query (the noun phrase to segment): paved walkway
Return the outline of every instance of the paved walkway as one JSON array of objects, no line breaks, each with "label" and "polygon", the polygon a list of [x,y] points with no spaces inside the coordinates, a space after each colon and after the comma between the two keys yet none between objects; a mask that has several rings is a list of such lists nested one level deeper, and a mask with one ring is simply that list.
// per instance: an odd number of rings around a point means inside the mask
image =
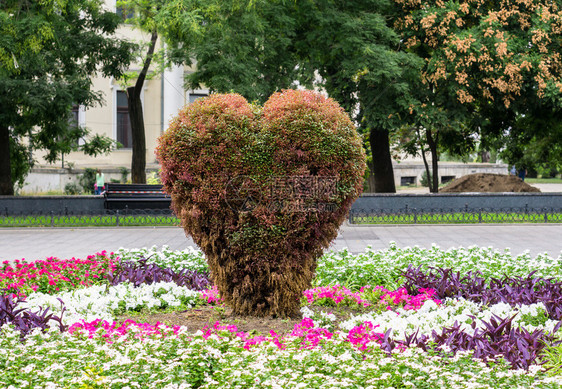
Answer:
[{"label": "paved walkway", "polygon": [[[341,249],[346,247],[353,252],[362,252],[368,244],[375,249],[386,248],[391,241],[395,241],[399,247],[411,246],[430,247],[434,243],[444,249],[452,247],[478,245],[502,250],[509,248],[513,254],[519,254],[528,249],[533,256],[545,252],[554,257],[562,256],[562,224],[509,224],[495,225],[416,225],[394,226],[342,226],[338,237],[333,244],[333,249]],[[175,227],[114,227],[110,228],[0,228],[0,261],[25,258],[29,260],[42,259],[48,256],[56,256],[60,258],[83,257],[101,250],[114,251],[120,247],[133,248],[168,245],[175,250],[183,249],[194,244],[192,240],[186,237],[182,229]]]}]

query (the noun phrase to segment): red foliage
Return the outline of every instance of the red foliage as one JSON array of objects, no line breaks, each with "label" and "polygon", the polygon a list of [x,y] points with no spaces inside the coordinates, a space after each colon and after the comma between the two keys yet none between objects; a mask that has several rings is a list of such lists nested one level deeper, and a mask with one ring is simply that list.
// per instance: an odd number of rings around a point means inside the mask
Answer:
[{"label": "red foliage", "polygon": [[239,94],[215,95],[199,100],[183,109],[160,140],[157,154],[162,166],[162,181],[165,189],[172,197],[172,207],[181,219],[183,228],[205,252],[211,271],[211,276],[225,300],[239,314],[297,316],[301,292],[308,288],[316,265],[316,259],[335,237],[353,202],[361,192],[366,161],[361,141],[350,118],[336,102],[312,91],[287,90],[273,95],[262,108],[248,104]]}]

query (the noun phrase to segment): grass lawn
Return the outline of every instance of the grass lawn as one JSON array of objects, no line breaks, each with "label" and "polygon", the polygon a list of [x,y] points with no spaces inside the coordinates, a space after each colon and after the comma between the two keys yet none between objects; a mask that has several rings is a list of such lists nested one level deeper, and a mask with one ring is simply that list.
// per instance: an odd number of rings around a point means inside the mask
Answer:
[{"label": "grass lawn", "polygon": [[0,227],[70,227],[74,226],[87,227],[135,226],[176,226],[180,225],[179,220],[175,216],[169,215],[141,215],[137,216],[127,215],[119,215],[119,218],[115,215],[86,215],[82,216],[76,215],[53,215],[52,217],[48,215],[40,216],[0,216]]},{"label": "grass lawn", "polygon": [[369,216],[355,216],[350,220],[354,224],[456,224],[493,223],[562,223],[562,213],[513,213],[484,212],[480,213],[476,212],[474,213],[465,213],[421,214],[412,215],[404,214]]},{"label": "grass lawn", "polygon": [[534,184],[538,183],[543,184],[562,184],[562,178],[526,178],[525,181],[526,182],[530,184]]},{"label": "grass lawn", "polygon": [[[562,213],[506,213],[476,212],[472,213],[418,214],[412,216],[408,214],[353,216],[351,220],[351,224],[459,224],[482,223],[562,223]],[[45,215],[43,216],[0,216],[0,227],[101,227],[124,226],[180,226],[179,219],[171,215],[141,215],[137,216],[127,215],[103,215],[93,216],[89,215],[83,216]]]}]

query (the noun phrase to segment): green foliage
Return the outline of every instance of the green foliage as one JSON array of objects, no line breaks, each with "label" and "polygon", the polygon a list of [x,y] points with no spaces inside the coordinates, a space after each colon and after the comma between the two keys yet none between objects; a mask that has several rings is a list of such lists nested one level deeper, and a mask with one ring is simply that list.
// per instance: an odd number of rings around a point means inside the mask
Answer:
[{"label": "green foliage", "polygon": [[74,182],[70,182],[65,185],[64,192],[67,195],[76,195],[80,194],[81,190],[80,186],[76,183]]},{"label": "green foliage", "polygon": [[82,188],[84,193],[92,194],[94,191],[94,186],[96,182],[96,169],[90,168],[85,168],[84,172],[79,178],[79,182]]},{"label": "green foliage", "polygon": [[361,141],[350,118],[336,102],[311,91],[286,90],[271,96],[262,109],[257,109],[238,94],[212,95],[187,106],[172,122],[170,128],[160,139],[157,154],[162,166],[161,178],[165,191],[172,196],[172,207],[181,218],[182,225],[206,254],[215,285],[235,311],[242,314],[288,316],[297,315],[299,294],[310,285],[317,258],[336,236],[340,224],[344,221],[352,203],[361,192],[366,164]]},{"label": "green foliage", "polygon": [[562,41],[552,38],[559,35],[561,19],[559,4],[544,0],[523,3],[506,1],[487,2],[439,1],[410,2],[398,0],[394,25],[407,49],[424,59],[420,82],[414,91],[417,102],[412,108],[416,125],[442,132],[443,125],[453,125],[457,133],[451,138],[442,133],[439,139],[441,144],[456,154],[471,145],[471,138],[478,136],[485,150],[503,150],[501,157],[510,164],[533,166],[546,165],[560,160],[562,143],[560,135],[562,64],[559,53],[562,48]]},{"label": "green foliage", "polygon": [[559,176],[560,171],[555,167],[551,166],[546,166],[548,167],[540,167],[537,169],[538,173],[541,177],[546,179],[551,178],[556,178],[558,174]]},{"label": "green foliage", "polygon": [[420,182],[420,184],[424,187],[429,187],[430,183],[431,179],[432,181],[432,175],[430,171],[429,178],[428,180],[428,178],[427,171],[424,170],[421,177]]},{"label": "green foliage", "polygon": [[153,184],[153,185],[157,184],[161,184],[163,182],[161,182],[159,173],[155,172],[153,172],[149,174],[147,178],[147,184]]},{"label": "green foliage", "polygon": [[92,156],[96,156],[102,154],[106,154],[110,153],[113,149],[117,148],[117,142],[109,137],[97,134],[93,134],[88,141],[78,147],[87,155]]},{"label": "green foliage", "polygon": [[30,159],[29,150],[23,142],[16,137],[10,137],[10,158],[11,164],[10,169],[12,182],[16,189],[20,189],[24,186],[25,179],[33,166],[34,161]]},{"label": "green foliage", "polygon": [[543,355],[544,365],[543,365],[546,370],[548,375],[552,376],[556,376],[562,374],[562,345],[551,345],[545,350]]},{"label": "green foliage", "polygon": [[128,179],[128,175],[130,172],[130,170],[128,168],[124,167],[120,167],[119,169],[121,174],[121,183],[127,183]]},{"label": "green foliage", "polygon": [[[14,158],[13,183],[22,181],[31,163],[20,146],[25,136],[28,150],[46,150],[45,160],[52,162],[70,151],[77,140],[87,135],[87,130],[69,123],[71,107],[76,104],[91,106],[102,101],[102,95],[91,91],[91,77],[95,74],[119,77],[130,60],[130,52],[134,45],[113,36],[119,22],[118,16],[109,11],[105,11],[97,0],[71,0],[63,2],[23,2],[11,0],[2,2],[0,9],[0,105],[0,131],[8,131],[11,140],[10,155]],[[83,151],[95,156],[102,138],[95,137],[83,146]],[[3,171],[10,167],[2,166]]]},{"label": "green foliage", "polygon": [[[316,1],[310,0],[298,2],[296,9],[299,26],[299,55],[309,70],[317,70],[329,95],[338,101],[349,113],[354,115],[360,124],[360,129],[367,132],[373,129],[394,129],[401,125],[406,118],[400,114],[405,112],[412,103],[410,89],[416,87],[415,83],[421,63],[417,57],[401,50],[400,38],[389,26],[387,20],[390,10],[384,2],[369,0],[338,2],[327,0]],[[314,34],[310,34],[306,26],[315,26]],[[325,42],[333,42],[327,46]]]},{"label": "green foliage", "polygon": [[297,67],[298,61],[295,49],[296,37],[298,26],[294,13],[296,5],[282,1],[210,0],[202,2],[201,18],[204,23],[199,23],[196,30],[189,24],[188,28],[196,34],[185,34],[181,40],[184,46],[191,46],[193,58],[197,59],[197,70],[186,77],[188,87],[195,89],[205,86],[214,91],[226,93],[233,91],[242,95],[249,101],[265,102],[271,94],[284,88],[289,88],[298,77],[302,67]]},{"label": "green foliage", "polygon": [[562,142],[560,142],[562,135],[562,122],[556,120],[556,115],[552,112],[542,112],[539,117],[520,116],[509,131],[495,138],[494,144],[496,147],[500,145],[504,146],[500,153],[501,158],[510,165],[515,165],[517,169],[526,167],[529,173],[538,172],[541,174],[550,174],[551,171],[562,170]]}]

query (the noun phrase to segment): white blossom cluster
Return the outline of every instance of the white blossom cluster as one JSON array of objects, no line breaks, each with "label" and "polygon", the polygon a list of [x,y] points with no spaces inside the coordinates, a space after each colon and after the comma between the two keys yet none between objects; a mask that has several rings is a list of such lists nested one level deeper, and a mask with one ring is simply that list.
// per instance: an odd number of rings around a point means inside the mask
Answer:
[{"label": "white blossom cluster", "polygon": [[[313,282],[314,286],[320,286],[341,284],[353,289],[366,285],[381,285],[394,289],[401,285],[401,273],[410,265],[426,270],[431,267],[438,268],[449,268],[464,274],[478,271],[486,278],[500,275],[515,276],[526,276],[534,270],[536,277],[551,277],[562,280],[562,252],[557,259],[542,253],[532,258],[528,251],[514,257],[507,249],[502,251],[493,249],[474,246],[466,248],[461,247],[444,250],[435,245],[428,249],[417,247],[419,246],[399,248],[392,241],[387,249],[373,251],[369,246],[363,253],[353,254],[346,249],[328,252],[318,259],[318,264]],[[167,245],[159,249],[156,245],[149,248],[127,249],[121,248],[114,253],[122,259],[134,261],[145,258],[151,263],[178,271],[184,269],[196,270],[200,272],[208,270],[203,253],[198,249],[192,247],[179,251],[173,251]]]},{"label": "white blossom cluster", "polygon": [[0,387],[13,389],[27,387],[58,388],[81,387],[152,388],[280,388],[388,388],[392,387],[415,388],[559,388],[562,376],[556,375],[550,377],[538,366],[533,366],[528,370],[510,370],[502,360],[489,364],[472,358],[470,352],[460,352],[446,360],[414,348],[394,352],[390,355],[382,351],[362,353],[339,337],[334,337],[320,348],[304,349],[297,343],[290,343],[282,350],[269,343],[254,346],[249,350],[243,349],[241,340],[234,337],[214,336],[205,339],[200,335],[182,335],[175,337],[152,337],[141,339],[130,337],[111,343],[98,339],[81,338],[65,333],[35,331],[25,342],[20,342],[19,333],[4,325],[0,330]]},{"label": "white blossom cluster", "polygon": [[[83,320],[90,321],[97,319],[113,321],[117,310],[125,311],[138,310],[146,308],[164,307],[168,306],[175,307],[183,305],[189,308],[200,302],[199,292],[175,284],[171,282],[161,282],[150,284],[143,284],[137,287],[129,283],[123,283],[115,286],[97,285],[86,288],[69,291],[51,295],[42,293],[32,293],[20,307],[36,311],[40,308],[48,308],[58,316],[61,312],[61,304],[59,298],[64,302],[65,311],[63,315],[63,323],[69,325]],[[57,325],[51,321],[51,325]]]},{"label": "white blossom cluster", "polygon": [[557,259],[544,254],[533,257],[527,252],[514,257],[508,249],[501,251],[493,249],[474,246],[466,248],[461,247],[444,250],[435,245],[428,249],[417,247],[419,246],[399,248],[392,241],[387,249],[373,250],[368,247],[364,253],[354,254],[345,249],[328,253],[319,259],[316,273],[315,286],[340,284],[352,288],[356,288],[365,285],[384,285],[389,288],[398,288],[402,282],[401,274],[410,265],[414,267],[421,267],[424,271],[430,268],[448,268],[465,275],[471,272],[480,272],[484,278],[503,276],[527,276],[532,272],[536,270],[535,277],[552,277],[562,281],[562,252]]},{"label": "white blossom cluster", "polygon": [[[373,313],[367,313],[354,316],[347,320],[340,323],[340,329],[349,331],[354,327],[368,321],[379,326],[377,330],[383,333],[392,328],[392,335],[399,338],[419,331],[419,335],[425,334],[429,336],[434,329],[439,334],[444,327],[451,327],[457,322],[463,331],[473,335],[475,328],[484,329],[483,321],[489,322],[493,318],[508,318],[514,316],[513,325],[522,327],[530,331],[541,329],[551,333],[558,322],[546,317],[546,309],[542,303],[512,307],[504,302],[488,306],[467,300],[462,299],[446,299],[441,305],[437,305],[433,300],[427,300],[419,310],[405,310],[400,308],[395,311],[389,310],[379,314]],[[471,325],[474,320],[477,323],[474,330]]]}]

